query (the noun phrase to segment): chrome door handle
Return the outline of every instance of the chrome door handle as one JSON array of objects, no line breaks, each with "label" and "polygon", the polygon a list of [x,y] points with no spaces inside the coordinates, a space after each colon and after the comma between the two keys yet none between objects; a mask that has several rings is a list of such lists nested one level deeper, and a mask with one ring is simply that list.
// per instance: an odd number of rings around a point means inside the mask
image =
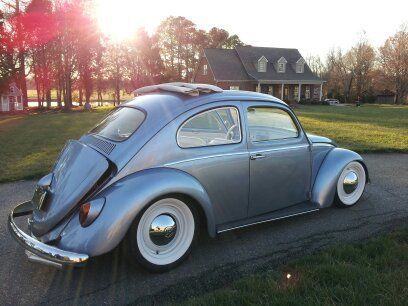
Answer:
[{"label": "chrome door handle", "polygon": [[264,158],[266,157],[265,155],[258,153],[254,154],[252,154],[250,155],[250,159],[253,160]]}]

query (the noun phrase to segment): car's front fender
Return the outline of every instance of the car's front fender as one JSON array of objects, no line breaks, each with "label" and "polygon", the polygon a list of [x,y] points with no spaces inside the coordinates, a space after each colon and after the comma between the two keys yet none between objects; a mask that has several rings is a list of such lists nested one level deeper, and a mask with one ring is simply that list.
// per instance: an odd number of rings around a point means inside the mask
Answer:
[{"label": "car's front fender", "polygon": [[63,231],[57,247],[72,251],[80,251],[93,256],[99,255],[108,252],[116,247],[125,235],[136,216],[142,211],[144,207],[156,199],[171,194],[182,194],[191,197],[200,205],[206,216],[208,231],[211,236],[215,236],[215,222],[211,202],[205,190],[199,182],[194,177],[180,170],[169,168],[151,168],[134,173],[116,182],[101,192],[97,197],[105,197],[106,201],[102,211],[96,220],[90,225],[84,228],[79,223],[78,213],[76,213]]},{"label": "car's front fender", "polygon": [[353,161],[357,161],[363,164],[367,175],[367,182],[369,181],[367,167],[362,157],[358,154],[356,152],[340,148],[333,148],[326,156],[317,174],[312,190],[311,198],[312,202],[320,208],[331,206],[335,197],[338,179],[342,171],[347,164]]}]

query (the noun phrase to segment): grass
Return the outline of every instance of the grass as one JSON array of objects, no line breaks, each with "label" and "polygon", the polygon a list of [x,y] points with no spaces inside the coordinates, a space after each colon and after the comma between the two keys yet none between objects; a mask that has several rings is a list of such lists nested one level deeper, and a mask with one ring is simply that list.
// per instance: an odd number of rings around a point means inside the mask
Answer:
[{"label": "grass", "polygon": [[359,152],[408,152],[408,106],[378,105],[365,105],[362,107],[352,107],[308,106],[299,108],[295,110],[304,128],[308,132],[326,136],[335,140],[341,146]]},{"label": "grass", "polygon": [[[60,150],[68,139],[76,139],[100,120],[106,112],[106,107],[88,112],[56,112],[25,115],[0,115],[0,182],[12,181],[23,179],[37,178],[47,173],[51,168]],[[340,146],[361,152],[408,152],[408,107],[400,106],[365,105],[359,108],[355,107],[306,106],[295,109],[306,131],[330,137],[336,140]]]},{"label": "grass", "polygon": [[86,131],[95,125],[106,113],[108,109],[103,108],[88,112],[71,112],[67,113],[61,112],[41,114],[19,115],[12,115],[0,116],[0,182],[13,181],[23,179],[37,178],[47,173],[52,167],[54,162],[63,146],[68,139],[77,139]]},{"label": "grass", "polygon": [[313,255],[302,258],[275,269],[257,273],[238,280],[226,287],[203,295],[191,298],[182,304],[187,305],[407,305],[408,297],[408,228],[400,230],[359,244],[342,244]]}]

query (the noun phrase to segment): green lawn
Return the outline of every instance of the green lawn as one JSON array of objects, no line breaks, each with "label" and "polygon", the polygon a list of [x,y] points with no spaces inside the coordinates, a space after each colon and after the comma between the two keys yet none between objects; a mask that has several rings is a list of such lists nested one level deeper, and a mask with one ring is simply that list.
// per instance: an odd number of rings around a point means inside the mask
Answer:
[{"label": "green lawn", "polygon": [[347,106],[307,106],[298,108],[295,110],[303,126],[307,132],[314,133],[332,138],[337,141],[340,146],[360,152],[408,152],[408,106],[378,105],[364,105],[363,107]]},{"label": "green lawn", "polygon": [[[40,177],[48,172],[52,166],[57,156],[67,139],[77,138],[100,120],[106,112],[106,107],[88,112],[72,112],[68,113],[58,112],[23,115],[0,115],[0,182]],[[354,107],[305,106],[295,109],[306,131],[330,137],[336,140],[340,146],[352,149],[361,152],[387,152],[391,151],[398,152],[408,152],[408,106],[390,106],[366,105],[360,108]]]},{"label": "green lawn", "polygon": [[37,178],[47,173],[51,168],[55,160],[63,146],[68,139],[77,139],[86,131],[95,125],[105,114],[108,109],[105,108],[89,112],[80,112],[36,114],[24,115],[12,115],[0,116],[0,182],[11,181],[23,179]]},{"label": "green lawn", "polygon": [[358,244],[342,244],[313,255],[296,260],[278,268],[243,277],[224,288],[184,301],[183,305],[344,305],[407,305],[408,297],[408,228],[372,239],[367,242]]}]

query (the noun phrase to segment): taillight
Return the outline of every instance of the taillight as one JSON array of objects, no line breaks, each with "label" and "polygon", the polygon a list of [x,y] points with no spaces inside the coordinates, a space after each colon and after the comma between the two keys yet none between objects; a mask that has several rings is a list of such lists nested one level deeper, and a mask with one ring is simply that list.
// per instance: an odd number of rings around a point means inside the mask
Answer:
[{"label": "taillight", "polygon": [[102,210],[103,206],[104,206],[105,200],[104,198],[101,198],[85,203],[80,206],[79,213],[79,219],[81,226],[85,227],[90,225],[99,215]]},{"label": "taillight", "polygon": [[80,223],[83,227],[85,225],[87,220],[91,205],[91,204],[89,201],[88,203],[83,204],[80,206],[79,217]]}]

